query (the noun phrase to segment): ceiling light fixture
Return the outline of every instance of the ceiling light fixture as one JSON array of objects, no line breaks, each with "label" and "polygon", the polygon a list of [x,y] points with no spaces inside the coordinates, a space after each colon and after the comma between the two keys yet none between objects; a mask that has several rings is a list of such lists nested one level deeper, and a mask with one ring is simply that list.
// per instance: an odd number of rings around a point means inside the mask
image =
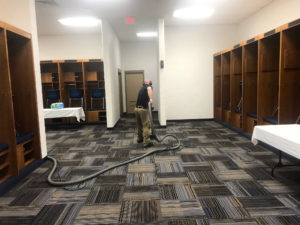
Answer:
[{"label": "ceiling light fixture", "polygon": [[174,17],[189,20],[205,18],[210,16],[214,13],[214,9],[210,7],[198,7],[194,8],[184,8],[175,10],[173,14]]},{"label": "ceiling light fixture", "polygon": [[68,18],[62,18],[58,20],[60,23],[66,26],[79,27],[93,27],[97,26],[100,22],[100,20],[96,18],[90,17],[72,17]]},{"label": "ceiling light fixture", "polygon": [[157,32],[139,32],[135,35],[137,35],[137,37],[146,37],[144,38],[151,37],[157,37]]}]

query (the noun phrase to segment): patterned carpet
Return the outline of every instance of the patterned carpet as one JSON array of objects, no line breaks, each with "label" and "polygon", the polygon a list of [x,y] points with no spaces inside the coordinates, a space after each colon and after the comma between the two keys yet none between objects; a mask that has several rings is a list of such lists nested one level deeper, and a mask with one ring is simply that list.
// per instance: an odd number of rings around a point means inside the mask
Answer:
[{"label": "patterned carpet", "polygon": [[[213,121],[198,121],[196,122],[169,122],[166,129],[157,129],[158,135],[174,134],[181,140],[185,148],[179,152],[166,152],[150,156],[132,164],[115,169],[85,183],[81,190],[69,191],[59,187],[52,187],[46,181],[51,163],[47,161],[21,182],[0,198],[0,224],[50,224],[91,224],[95,225],[136,224],[167,225],[277,225],[293,225],[300,224],[300,167],[281,168],[277,170],[274,177],[270,176],[270,168],[277,160],[277,156],[268,150],[260,146],[253,146],[248,139],[233,131]],[[115,129],[107,130],[104,125],[84,126],[76,129],[60,130],[47,130],[47,138],[49,154],[59,160],[61,166],[60,175],[62,180],[68,180],[83,177],[101,169],[162,146],[157,145],[149,149],[143,149],[142,144],[136,144],[135,119],[127,116],[119,121]],[[284,160],[285,165],[291,162]]]}]

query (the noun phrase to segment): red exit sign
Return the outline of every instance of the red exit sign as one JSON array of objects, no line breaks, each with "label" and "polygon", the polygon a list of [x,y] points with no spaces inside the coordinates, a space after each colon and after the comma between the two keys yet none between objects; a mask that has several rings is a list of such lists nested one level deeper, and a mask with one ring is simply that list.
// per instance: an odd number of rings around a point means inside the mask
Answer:
[{"label": "red exit sign", "polygon": [[133,24],[134,22],[134,18],[132,17],[127,17],[126,19],[126,23],[129,24]]}]

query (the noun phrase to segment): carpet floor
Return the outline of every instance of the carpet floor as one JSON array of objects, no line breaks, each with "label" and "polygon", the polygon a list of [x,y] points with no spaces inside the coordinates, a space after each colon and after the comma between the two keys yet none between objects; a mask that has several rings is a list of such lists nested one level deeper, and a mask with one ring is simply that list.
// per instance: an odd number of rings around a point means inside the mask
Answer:
[{"label": "carpet floor", "polygon": [[[270,169],[277,161],[277,155],[262,146],[255,146],[246,138],[214,121],[196,121],[194,122],[169,122],[167,128],[157,128],[158,136],[172,134],[177,136],[185,146],[183,150],[175,152],[165,152],[150,156],[129,165],[117,168],[87,182],[78,189],[71,191],[49,185],[46,180],[52,163],[47,161],[0,198],[0,224],[38,224],[42,225],[75,224],[111,225],[122,224],[189,225],[300,225],[300,167],[287,167],[277,169],[273,178],[270,174]],[[54,175],[55,179],[69,180],[83,177],[97,171],[154,149],[160,149],[161,144],[144,150],[142,144],[138,144],[135,132],[135,118],[128,116],[121,119],[113,130],[107,130],[104,125],[83,126],[75,129],[55,130],[47,130],[48,154],[58,159],[61,169]],[[284,159],[283,164],[291,164],[289,160]]]}]

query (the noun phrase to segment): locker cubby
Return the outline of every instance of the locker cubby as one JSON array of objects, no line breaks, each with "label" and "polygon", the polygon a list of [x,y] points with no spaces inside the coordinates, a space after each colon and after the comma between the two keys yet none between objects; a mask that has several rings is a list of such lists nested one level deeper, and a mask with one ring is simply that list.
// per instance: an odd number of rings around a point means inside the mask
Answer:
[{"label": "locker cubby", "polygon": [[242,47],[237,48],[231,51],[230,71],[230,100],[231,120],[231,125],[238,128],[242,128]]},{"label": "locker cubby", "polygon": [[[100,59],[90,59],[88,60],[70,60],[48,61],[41,61],[41,71],[43,71],[47,74],[51,73],[55,75],[57,71],[58,83],[58,90],[57,90],[60,95],[60,100],[64,103],[64,107],[82,107],[86,115],[86,122],[106,122],[106,116],[105,91],[104,72],[103,61]],[[57,119],[47,119],[46,122],[47,124],[54,123],[58,124],[62,122],[65,123],[74,123],[77,121],[73,118],[59,118]],[[70,93],[71,89],[79,89],[81,93],[82,97],[82,106],[81,103],[81,99],[76,99],[72,100],[70,105]],[[91,105],[92,100],[91,99],[93,89],[100,89],[104,93],[103,98],[94,98],[93,103]],[[42,83],[44,86],[44,81],[49,81],[45,77],[43,80],[43,73],[42,75]],[[43,93],[44,100],[46,97],[46,89]],[[102,113],[101,117],[97,116],[100,111]],[[45,85],[50,85],[46,82]]]},{"label": "locker cubby", "polygon": [[[56,91],[58,96],[60,96],[59,85],[58,65],[55,63],[41,63],[41,74],[42,86],[43,98],[44,108],[49,108],[52,102],[53,104],[54,100],[48,98],[47,94],[49,90],[54,90]],[[60,99],[57,100],[60,101]]]},{"label": "locker cubby", "polygon": [[300,25],[289,29],[282,32],[282,42],[281,57],[280,84],[279,115],[279,119],[280,123],[288,124],[295,123],[297,119],[300,115]]},{"label": "locker cubby", "polygon": [[[33,55],[31,38],[30,34],[10,25],[0,22],[0,111],[0,122],[1,126],[0,133],[0,184],[12,176],[18,176],[21,170],[36,159],[41,159],[41,153],[39,127],[39,122],[37,108],[37,98],[33,60]],[[24,152],[18,150],[27,143],[31,143],[31,156],[25,157]]]},{"label": "locker cubby", "polygon": [[243,74],[242,72],[243,88],[242,92],[243,100],[242,107],[243,111],[242,115],[243,121],[243,131],[247,133],[252,133],[255,125],[257,124],[257,94],[258,72],[258,42],[256,41],[244,46],[243,65]]},{"label": "locker cubby", "polygon": [[222,121],[227,123],[230,124],[230,117],[231,113],[230,108],[230,56],[231,56],[230,52],[228,52],[221,55],[221,75],[222,89],[221,87],[222,93],[222,99]]},{"label": "locker cubby", "polygon": [[[300,25],[300,21],[296,20],[265,33],[233,46],[219,53],[214,54],[214,92],[215,96],[214,103],[214,115],[216,119],[220,120],[216,106],[220,104],[223,108],[223,122],[230,120],[231,127],[241,128],[243,132],[251,134],[255,125],[290,124],[296,123],[300,115]],[[230,100],[227,95],[228,84],[226,79],[228,60],[230,61]],[[220,93],[220,85],[217,76],[221,72],[221,96]],[[230,102],[230,114],[226,113],[227,103]],[[227,56],[230,51],[230,57]]]},{"label": "locker cubby", "polygon": [[222,114],[221,95],[221,55],[214,57],[214,115],[218,120],[222,120]]},{"label": "locker cubby", "polygon": [[279,84],[279,64],[280,42],[280,32],[271,36],[264,38],[259,41],[259,73],[258,77],[259,81],[258,85],[258,124],[278,124],[278,106]]},{"label": "locker cubby", "polygon": [[80,100],[78,100],[70,101],[70,93],[71,89],[79,89],[83,98],[84,93],[83,86],[83,73],[82,62],[66,62],[64,63],[60,63],[62,80],[63,81],[61,84],[62,88],[61,93],[62,91],[62,97],[65,107],[83,107],[84,109],[84,101],[82,105]]}]

